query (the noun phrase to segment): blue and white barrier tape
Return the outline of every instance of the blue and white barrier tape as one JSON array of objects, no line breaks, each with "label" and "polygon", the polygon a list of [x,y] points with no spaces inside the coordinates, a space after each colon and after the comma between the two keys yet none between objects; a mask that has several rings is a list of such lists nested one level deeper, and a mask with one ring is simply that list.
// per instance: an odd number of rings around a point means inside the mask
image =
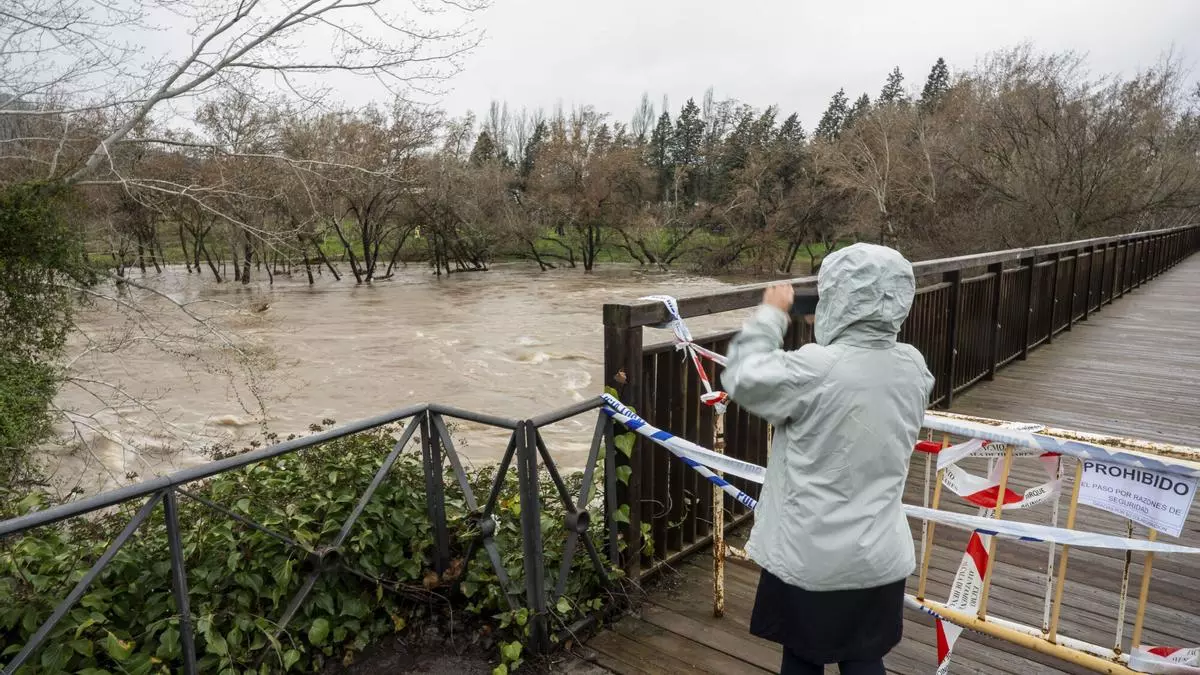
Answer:
[{"label": "blue and white barrier tape", "polygon": [[[1200,554],[1200,548],[1189,547],[1154,541],[1135,539],[1048,526],[982,517],[903,504],[907,516],[983,534],[1030,542],[1064,544],[1080,547],[1165,553]],[[766,468],[713,452],[651,425],[610,395],[604,394],[605,413],[624,426],[663,447],[741,503],[752,509],[757,508],[757,500],[714,473],[709,467],[762,484]]]},{"label": "blue and white barrier tape", "polygon": [[765,472],[765,468],[713,452],[650,425],[609,394],[604,395],[607,406],[603,409],[605,413],[628,428],[650,439],[666,449],[739,502],[751,509],[757,508],[757,500],[714,473],[702,463],[688,455],[702,456],[721,470],[760,483]]}]

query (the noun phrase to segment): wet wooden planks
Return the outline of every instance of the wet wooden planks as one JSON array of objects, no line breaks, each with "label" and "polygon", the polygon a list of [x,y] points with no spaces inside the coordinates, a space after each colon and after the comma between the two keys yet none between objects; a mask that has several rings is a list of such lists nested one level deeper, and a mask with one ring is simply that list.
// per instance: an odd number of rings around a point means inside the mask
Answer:
[{"label": "wet wooden planks", "polygon": [[[1034,422],[1071,429],[1200,446],[1200,261],[1195,255],[1147,285],[1136,289],[1029,355],[1028,359],[1001,370],[993,381],[973,388],[955,398],[954,411],[994,418]],[[588,642],[596,662],[618,673],[777,673],[781,653],[776,645],[751,637],[747,629],[759,572],[752,565],[727,564],[726,617],[712,618],[711,559],[705,551],[680,565],[678,587],[650,595],[643,610]],[[1114,645],[1124,559],[1123,552],[1075,549],[1070,556],[1060,627],[1061,634],[1103,645]],[[1200,562],[1179,556],[1158,556],[1155,561],[1143,642],[1150,644],[1200,645]],[[989,613],[1035,626],[1042,623],[1048,550],[1046,545],[1001,541],[998,546]],[[1087,672],[996,639],[965,632],[955,648],[952,673],[1004,673]],[[929,617],[909,611],[905,619],[905,639],[885,660],[890,673],[933,673],[936,657],[935,634]],[[967,540],[967,533],[938,528],[930,568],[927,596],[944,601]],[[1080,506],[1076,528],[1123,535],[1127,523],[1114,515]],[[1142,556],[1135,555],[1131,564],[1128,605],[1122,635],[1127,649],[1142,571]],[[1036,460],[1015,463],[1011,486],[1019,491],[1048,479]],[[904,501],[920,505],[924,497],[925,461],[919,454],[914,457]],[[1053,505],[1004,514],[1007,519],[1049,523]],[[1195,507],[1179,542],[1200,546],[1200,518]],[[1066,460],[1058,523],[1065,523],[1067,499],[1074,473],[1073,460]],[[942,508],[970,513],[976,510],[944,492]],[[912,529],[919,554],[921,525],[913,520]],[[976,474],[986,472],[981,461],[964,466]],[[909,579],[909,592],[916,592],[917,575]],[[1133,536],[1145,537],[1144,528],[1136,527]]]},{"label": "wet wooden planks", "polygon": [[1053,343],[1031,351],[1026,361],[1014,363],[996,373],[995,380],[956,395],[953,411],[989,417],[1037,422],[1053,426],[1189,445],[1200,445],[1200,324],[1200,256],[1192,256],[1145,285],[1118,299],[1056,337]]}]

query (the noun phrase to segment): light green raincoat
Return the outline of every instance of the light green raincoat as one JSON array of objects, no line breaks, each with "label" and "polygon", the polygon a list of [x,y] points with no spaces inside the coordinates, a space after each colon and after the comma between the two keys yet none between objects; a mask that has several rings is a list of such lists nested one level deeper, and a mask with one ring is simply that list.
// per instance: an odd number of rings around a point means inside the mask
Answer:
[{"label": "light green raincoat", "polygon": [[895,582],[911,574],[915,567],[913,539],[901,502],[910,459],[934,380],[918,350],[895,339],[911,307],[916,287],[911,264],[893,249],[869,244],[856,244],[828,255],[818,274],[819,299],[814,324],[816,343],[785,352],[781,343],[790,318],[782,310],[767,306],[759,307],[730,346],[721,384],[736,403],[774,425],[773,445],[747,551],[758,564],[788,584],[815,591],[871,588]]}]

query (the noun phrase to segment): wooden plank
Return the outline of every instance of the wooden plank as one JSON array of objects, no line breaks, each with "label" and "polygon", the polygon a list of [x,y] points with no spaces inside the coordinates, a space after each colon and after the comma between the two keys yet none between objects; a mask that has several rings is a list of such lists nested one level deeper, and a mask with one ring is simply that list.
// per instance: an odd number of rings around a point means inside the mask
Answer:
[{"label": "wooden plank", "polygon": [[682,636],[644,621],[627,619],[618,623],[614,628],[617,633],[653,650],[656,659],[670,663],[672,672],[689,673],[701,672],[716,675],[726,675],[730,673],[765,674],[773,671],[758,667],[742,659],[716,650],[687,636]]}]

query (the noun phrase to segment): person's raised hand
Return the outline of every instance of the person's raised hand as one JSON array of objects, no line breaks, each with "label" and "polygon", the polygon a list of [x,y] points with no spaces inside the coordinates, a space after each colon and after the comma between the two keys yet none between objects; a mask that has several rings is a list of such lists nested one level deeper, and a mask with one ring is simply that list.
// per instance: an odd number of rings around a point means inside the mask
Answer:
[{"label": "person's raised hand", "polygon": [[763,300],[763,304],[769,305],[777,308],[785,313],[789,313],[794,300],[794,288],[789,284],[776,284],[769,287],[764,291]]}]

